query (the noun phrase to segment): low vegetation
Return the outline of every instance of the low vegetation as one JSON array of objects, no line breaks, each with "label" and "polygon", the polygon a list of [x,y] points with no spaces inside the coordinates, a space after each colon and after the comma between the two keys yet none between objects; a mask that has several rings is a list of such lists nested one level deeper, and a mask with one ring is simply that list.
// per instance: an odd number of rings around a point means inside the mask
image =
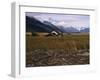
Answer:
[{"label": "low vegetation", "polygon": [[69,65],[84,64],[89,64],[89,35],[65,35],[61,37],[56,36],[56,37],[51,36],[47,37],[43,36],[26,36],[26,65],[27,67],[38,66],[46,66],[61,65]]}]

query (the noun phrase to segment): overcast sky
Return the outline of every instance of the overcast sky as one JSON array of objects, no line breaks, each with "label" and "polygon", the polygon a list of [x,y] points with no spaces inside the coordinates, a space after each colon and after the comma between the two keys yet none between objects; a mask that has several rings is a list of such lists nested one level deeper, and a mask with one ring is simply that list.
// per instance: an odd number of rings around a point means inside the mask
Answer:
[{"label": "overcast sky", "polygon": [[74,27],[78,29],[82,28],[83,27],[90,27],[90,22],[89,24],[90,18],[90,16],[88,15],[82,15],[68,14],[57,14],[59,13],[56,14],[52,13],[54,14],[48,13],[38,13],[30,12],[26,12],[26,16],[28,16],[33,17],[41,21],[41,22],[46,21],[48,21],[54,24],[59,26],[70,27]]}]

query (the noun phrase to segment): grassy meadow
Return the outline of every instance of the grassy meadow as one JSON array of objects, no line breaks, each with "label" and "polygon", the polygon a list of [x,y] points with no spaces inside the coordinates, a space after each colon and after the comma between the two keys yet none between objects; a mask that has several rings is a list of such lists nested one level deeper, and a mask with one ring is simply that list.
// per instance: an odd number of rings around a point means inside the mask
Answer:
[{"label": "grassy meadow", "polygon": [[88,34],[86,35],[65,35],[61,37],[55,36],[56,37],[52,36],[47,36],[49,37],[41,36],[26,36],[26,65],[27,67],[42,66],[51,66],[55,65],[53,66],[60,65],[70,65],[85,64],[89,64],[89,36]]}]

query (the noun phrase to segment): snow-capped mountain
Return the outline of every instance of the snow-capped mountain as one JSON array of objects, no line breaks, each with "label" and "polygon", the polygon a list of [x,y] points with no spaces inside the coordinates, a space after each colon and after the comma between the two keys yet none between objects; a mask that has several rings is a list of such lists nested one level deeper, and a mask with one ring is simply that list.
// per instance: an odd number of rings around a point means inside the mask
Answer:
[{"label": "snow-capped mountain", "polygon": [[80,32],[89,32],[91,30],[88,28],[83,28],[85,29],[81,29]]},{"label": "snow-capped mountain", "polygon": [[52,22],[46,21],[41,22],[41,21],[31,17],[26,16],[26,29],[28,33],[28,31],[35,32],[53,32],[51,31],[62,32],[66,33],[69,32],[89,32],[89,28],[83,27],[82,28],[78,27],[69,26],[69,27],[58,25],[53,24]]}]

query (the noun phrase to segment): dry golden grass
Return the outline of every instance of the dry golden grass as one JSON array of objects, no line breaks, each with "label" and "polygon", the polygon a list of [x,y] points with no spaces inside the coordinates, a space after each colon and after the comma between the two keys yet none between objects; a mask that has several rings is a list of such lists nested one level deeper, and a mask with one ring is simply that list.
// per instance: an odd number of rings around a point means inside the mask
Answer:
[{"label": "dry golden grass", "polygon": [[26,36],[26,67],[44,66],[48,66],[63,65],[74,65],[85,64],[89,64],[89,35],[66,35],[62,37],[57,37],[57,36],[55,37],[51,36],[47,37],[43,36]]},{"label": "dry golden grass", "polygon": [[56,49],[60,50],[58,49],[70,50],[70,51],[74,50],[78,50],[85,49],[89,50],[89,35],[66,35],[68,36],[58,37],[51,37],[53,36],[47,37],[42,37],[38,36],[34,37],[30,36],[26,36],[26,50],[28,51],[32,51],[38,49],[46,49],[44,50],[52,49]]}]

